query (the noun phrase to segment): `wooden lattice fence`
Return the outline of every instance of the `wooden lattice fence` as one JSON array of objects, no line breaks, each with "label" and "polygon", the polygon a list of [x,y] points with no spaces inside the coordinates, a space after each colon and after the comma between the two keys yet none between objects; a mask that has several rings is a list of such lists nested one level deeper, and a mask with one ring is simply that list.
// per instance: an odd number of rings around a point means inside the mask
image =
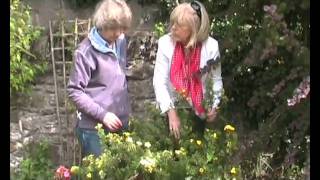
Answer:
[{"label": "wooden lattice fence", "polygon": [[80,160],[81,152],[76,138],[74,133],[75,113],[75,109],[73,105],[69,102],[66,91],[66,88],[71,67],[73,59],[73,52],[79,42],[86,37],[91,27],[91,19],[76,19],[74,20],[57,20],[49,22],[50,44],[50,48],[52,68],[54,83],[55,90],[56,118],[58,122],[59,134],[59,163],[69,165],[74,164]]}]

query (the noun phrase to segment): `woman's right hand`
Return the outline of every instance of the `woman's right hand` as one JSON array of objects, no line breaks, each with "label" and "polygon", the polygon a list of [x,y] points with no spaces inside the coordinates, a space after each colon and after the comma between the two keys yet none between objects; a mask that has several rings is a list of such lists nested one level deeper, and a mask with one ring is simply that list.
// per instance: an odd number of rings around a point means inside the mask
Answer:
[{"label": "woman's right hand", "polygon": [[104,117],[103,122],[104,126],[105,126],[110,129],[111,132],[114,132],[122,128],[122,123],[120,119],[113,113],[111,112],[107,112],[105,116]]},{"label": "woman's right hand", "polygon": [[169,125],[169,129],[171,134],[173,134],[176,139],[180,139],[180,119],[177,114],[175,110],[176,109],[171,109],[168,111]]}]

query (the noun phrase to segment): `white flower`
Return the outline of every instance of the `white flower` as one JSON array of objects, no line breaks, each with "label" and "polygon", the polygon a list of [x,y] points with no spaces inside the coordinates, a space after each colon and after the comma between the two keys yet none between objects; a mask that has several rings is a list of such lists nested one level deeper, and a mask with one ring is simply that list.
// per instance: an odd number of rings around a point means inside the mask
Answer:
[{"label": "white flower", "polygon": [[130,137],[129,136],[126,140],[126,142],[133,143],[133,139]]},{"label": "white flower", "polygon": [[146,171],[149,171],[147,172],[152,173],[156,167],[156,160],[149,157],[144,157],[146,158],[141,159],[139,163],[144,167]]},{"label": "white flower", "polygon": [[142,142],[141,141],[137,141],[136,143],[138,146],[142,146]]},{"label": "white flower", "polygon": [[147,148],[150,148],[151,146],[150,142],[145,142],[144,146]]}]

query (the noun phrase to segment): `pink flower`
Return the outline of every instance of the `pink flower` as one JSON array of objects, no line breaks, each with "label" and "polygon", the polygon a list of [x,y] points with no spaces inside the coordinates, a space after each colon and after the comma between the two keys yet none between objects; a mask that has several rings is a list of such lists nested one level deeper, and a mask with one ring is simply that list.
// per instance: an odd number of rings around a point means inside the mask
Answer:
[{"label": "pink flower", "polygon": [[303,80],[299,85],[294,91],[293,93],[293,97],[291,99],[287,99],[287,105],[289,106],[293,106],[299,103],[300,103],[301,99],[307,98],[308,95],[310,91],[310,76],[305,77]]},{"label": "pink flower", "polygon": [[71,175],[69,169],[68,170],[64,172],[64,176],[65,180],[70,180],[71,179]]},{"label": "pink flower", "polygon": [[55,178],[58,180],[70,180],[71,178],[71,174],[69,169],[61,165],[60,165],[58,169],[56,171]]}]

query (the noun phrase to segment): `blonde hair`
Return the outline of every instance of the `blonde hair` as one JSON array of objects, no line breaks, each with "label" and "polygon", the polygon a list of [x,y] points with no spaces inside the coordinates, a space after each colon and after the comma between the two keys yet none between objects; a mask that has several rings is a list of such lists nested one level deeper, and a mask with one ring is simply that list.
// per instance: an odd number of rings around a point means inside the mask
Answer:
[{"label": "blonde hair", "polygon": [[209,17],[205,8],[201,2],[195,1],[200,7],[201,14],[201,18],[198,16],[196,11],[191,7],[190,3],[182,3],[175,7],[174,9],[170,15],[170,28],[172,27],[174,23],[183,24],[184,24],[188,25],[191,30],[191,35],[189,41],[186,46],[187,48],[195,46],[197,42],[202,42],[206,40],[208,38],[210,29],[209,18]]},{"label": "blonde hair", "polygon": [[131,25],[132,18],[132,14],[131,10],[128,6],[124,0],[102,0],[96,7],[95,11],[93,15],[93,24],[99,29],[104,29],[121,28],[128,29]]}]

